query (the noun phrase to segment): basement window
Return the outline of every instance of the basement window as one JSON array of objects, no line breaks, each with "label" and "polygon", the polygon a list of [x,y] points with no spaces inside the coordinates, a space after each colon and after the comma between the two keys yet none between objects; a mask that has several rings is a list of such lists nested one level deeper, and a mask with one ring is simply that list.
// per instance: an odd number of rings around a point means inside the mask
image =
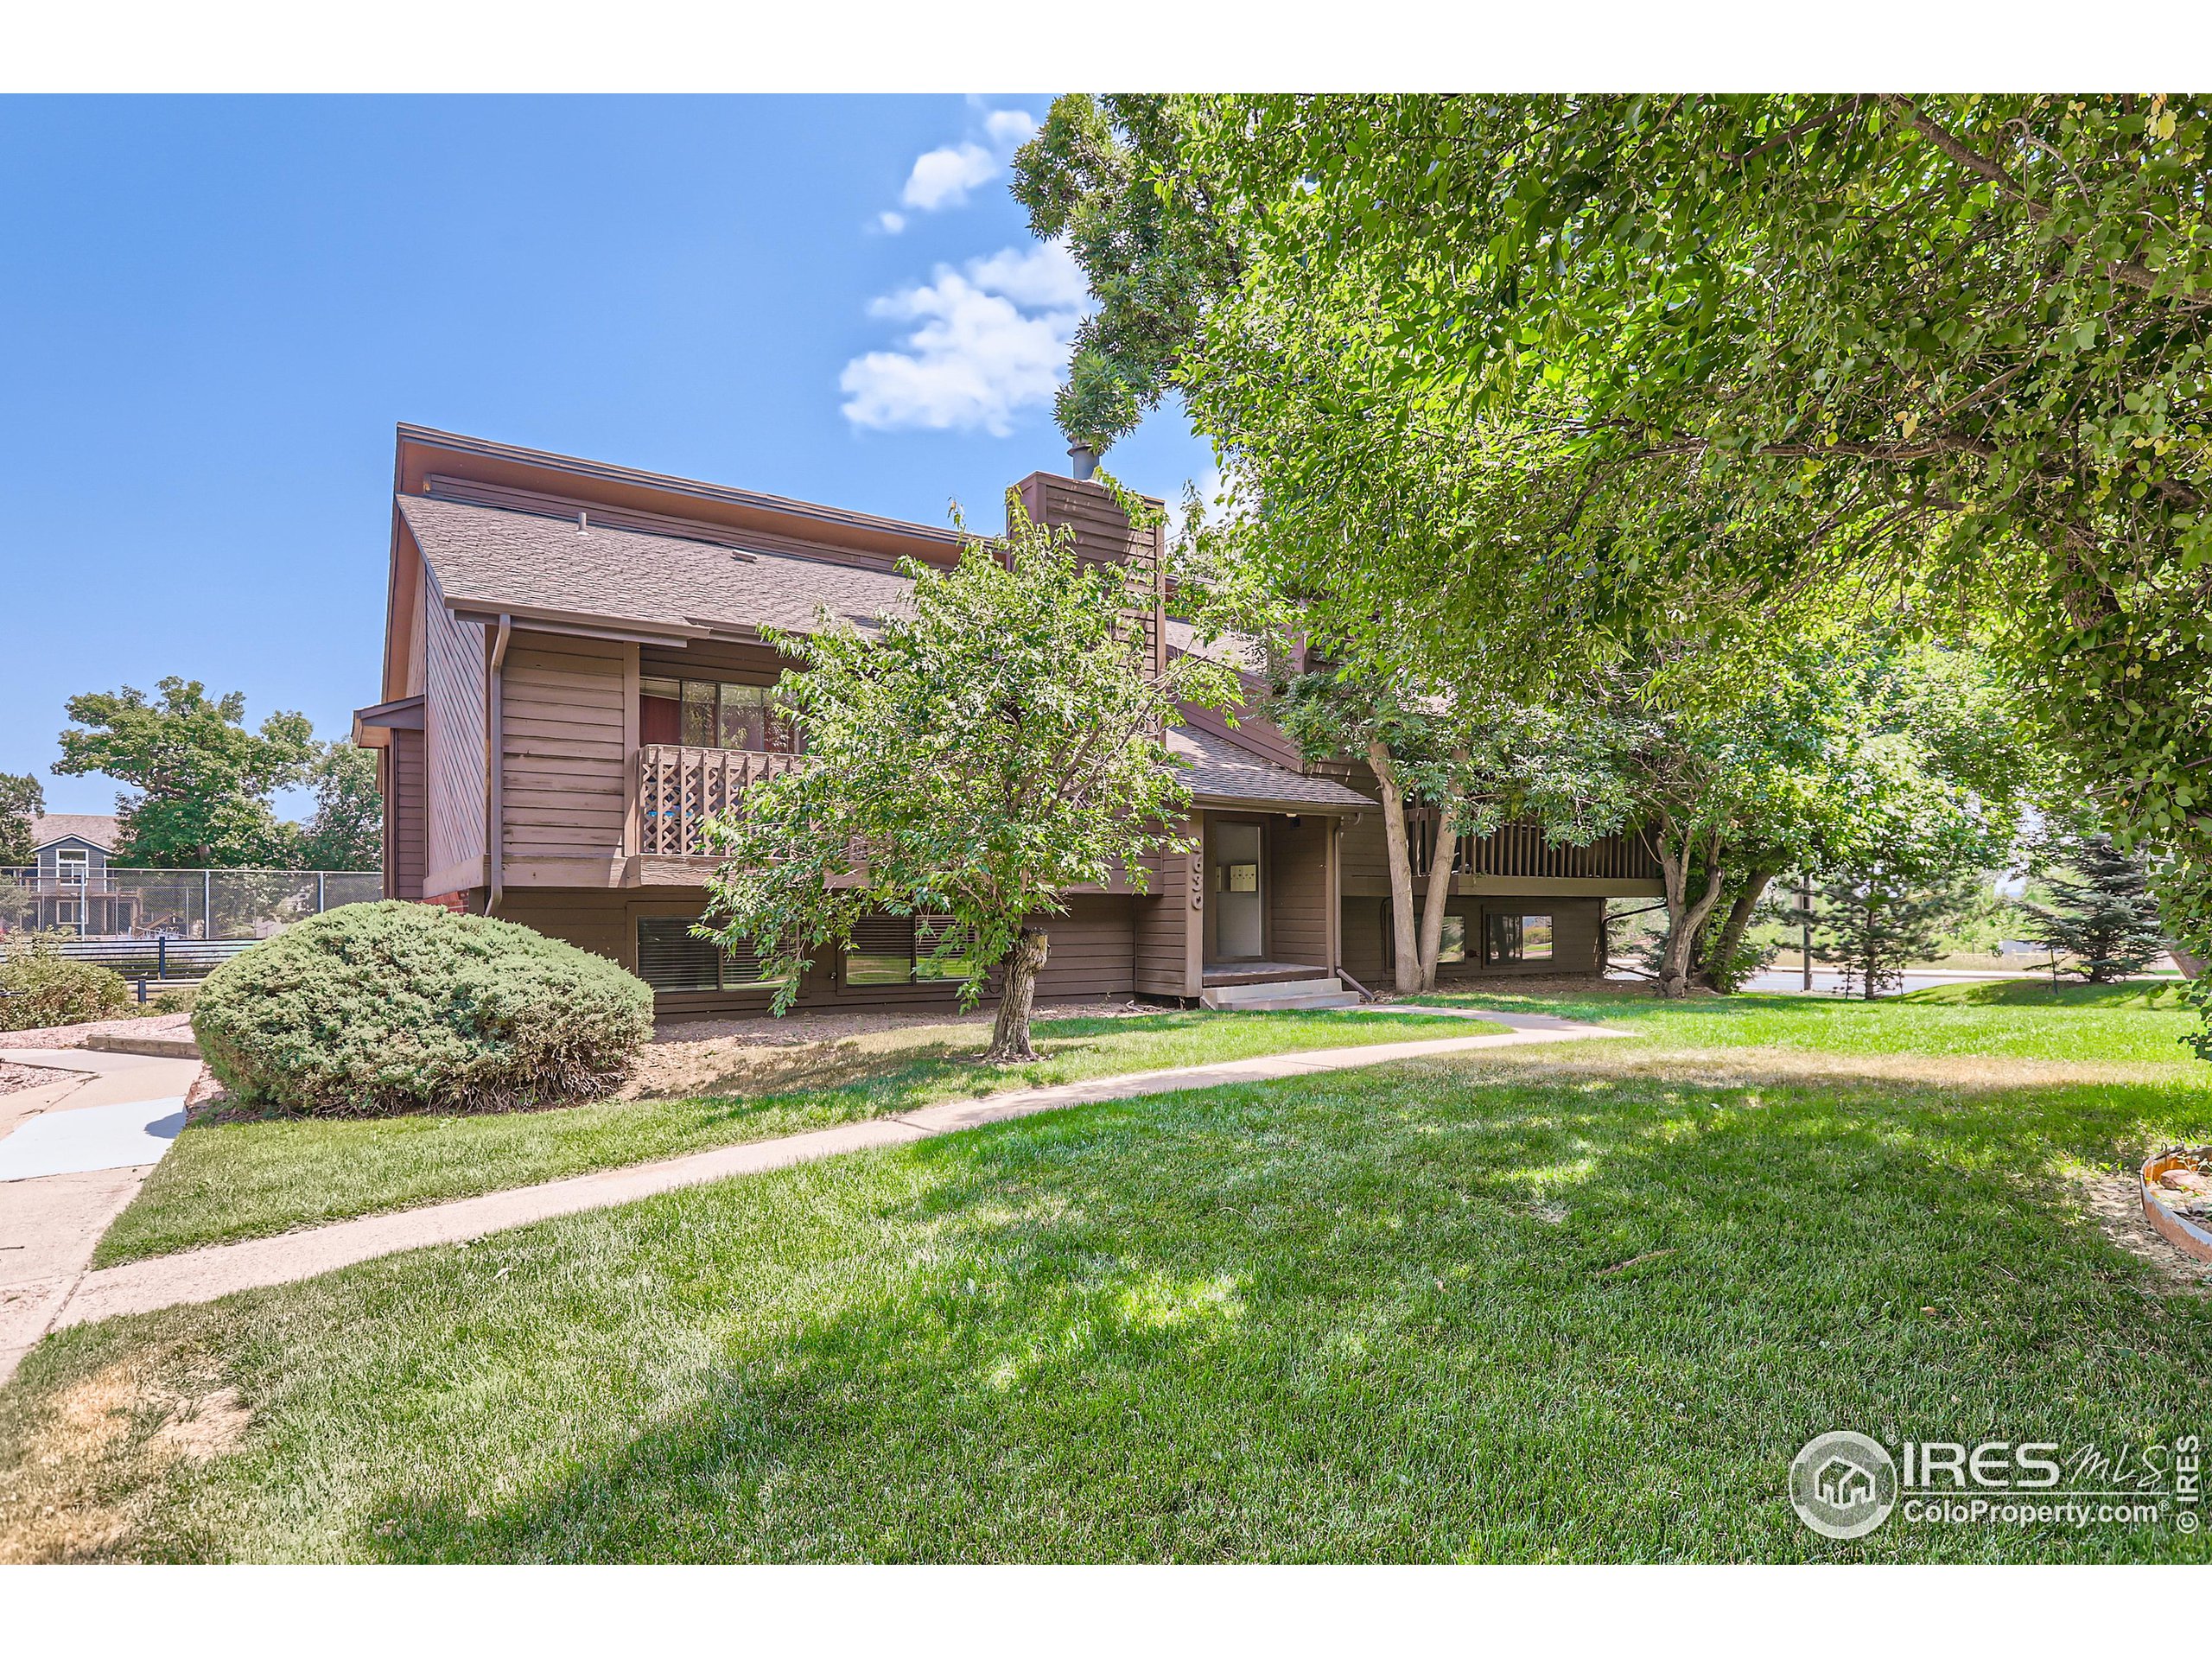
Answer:
[{"label": "basement window", "polygon": [[845,957],[847,984],[902,984],[965,979],[973,957],[966,933],[946,917],[878,914],[862,918],[855,925]]},{"label": "basement window", "polygon": [[1439,963],[1459,963],[1466,961],[1466,918],[1462,914],[1447,912],[1443,920],[1438,957]]},{"label": "basement window", "polygon": [[696,918],[639,918],[637,924],[639,975],[655,992],[691,992],[764,988],[779,982],[765,976],[759,957],[749,950],[731,952],[690,934]]},{"label": "basement window", "polygon": [[1503,914],[1493,912],[1489,917],[1490,960],[1495,963],[1550,960],[1553,954],[1553,917],[1548,914]]}]

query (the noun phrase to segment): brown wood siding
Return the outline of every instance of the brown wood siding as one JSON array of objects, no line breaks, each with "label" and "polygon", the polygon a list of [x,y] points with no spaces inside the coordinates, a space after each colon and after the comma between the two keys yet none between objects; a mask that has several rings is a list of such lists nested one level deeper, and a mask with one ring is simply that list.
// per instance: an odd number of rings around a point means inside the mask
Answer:
[{"label": "brown wood siding", "polygon": [[463,886],[480,884],[485,852],[486,644],[484,626],[456,620],[445,607],[434,575],[426,569],[424,724],[428,791],[427,872],[448,873],[463,865],[470,871]]},{"label": "brown wood siding", "polygon": [[[1647,845],[1635,833],[1605,836],[1581,848],[1550,843],[1537,825],[1510,823],[1486,838],[1462,837],[1458,882],[1461,891],[1471,878],[1529,878],[1616,882],[1623,893],[1643,891],[1641,884],[1658,879],[1658,867]],[[1379,800],[1376,809],[1347,823],[1343,842],[1341,877],[1346,894],[1387,896],[1390,889],[1387,844],[1377,785],[1370,768],[1362,761],[1339,779],[1354,791]],[[1434,814],[1415,806],[1407,811],[1416,891],[1424,891],[1435,824]]]},{"label": "brown wood siding", "polygon": [[[1165,667],[1166,649],[1165,634],[1166,591],[1163,523],[1137,530],[1103,486],[1054,474],[1035,472],[1014,486],[1024,511],[1034,523],[1070,531],[1077,560],[1084,563],[1129,566],[1150,591],[1150,603],[1136,614],[1156,670]],[[1147,497],[1155,508],[1163,505]]]},{"label": "brown wood siding", "polygon": [[601,955],[635,971],[635,930],[622,893],[589,890],[537,889],[509,889],[502,899],[499,916]]},{"label": "brown wood siding", "polygon": [[1134,923],[1131,899],[1111,895],[1077,895],[1069,899],[1066,915],[1032,918],[1048,933],[1048,960],[1039,976],[1037,995],[1052,998],[1128,996],[1135,991],[1133,968]]},{"label": "brown wood siding", "polygon": [[721,641],[699,641],[678,652],[650,646],[640,647],[640,673],[645,677],[709,678],[748,684],[773,684],[791,662],[766,646]]},{"label": "brown wood siding", "polygon": [[[1362,812],[1345,823],[1341,844],[1341,878],[1346,894],[1387,895],[1389,891],[1389,872],[1387,836],[1380,805],[1375,810]],[[1357,788],[1369,779],[1364,775],[1351,785]]]},{"label": "brown wood siding", "polygon": [[620,861],[626,855],[625,833],[630,812],[631,767],[629,741],[637,716],[626,704],[629,652],[619,643],[519,632],[513,638],[502,673],[503,860],[550,859]]},{"label": "brown wood siding", "polygon": [[427,872],[424,734],[404,728],[392,731],[391,747],[393,787],[391,806],[394,897],[417,900],[424,896],[423,881]]},{"label": "brown wood siding", "polygon": [[1306,815],[1295,823],[1277,817],[1267,825],[1268,861],[1269,957],[1274,961],[1332,968],[1329,907],[1335,896],[1329,891],[1329,840],[1333,830],[1329,819]]},{"label": "brown wood siding", "polygon": [[[1077,895],[1070,900],[1068,914],[1035,918],[1049,935],[1048,960],[1039,979],[1038,995],[1048,999],[1125,997],[1133,994],[1132,900],[1111,895]],[[659,893],[649,898],[590,889],[510,889],[501,906],[502,917],[601,955],[635,972],[637,920],[640,916],[697,916],[704,909],[705,893]],[[836,954],[826,952],[804,985],[796,1006],[814,1010],[877,1007],[950,1009],[957,995],[957,982],[934,982],[847,987],[832,976]],[[656,1007],[666,1014],[766,1011],[771,993],[760,990],[663,994]]]},{"label": "brown wood siding", "polygon": [[1202,913],[1191,908],[1193,870],[1203,875],[1203,865],[1194,855],[1175,853],[1160,855],[1148,895],[1133,900],[1134,990],[1146,995],[1183,997],[1197,995],[1198,985],[1189,967]]},{"label": "brown wood siding", "polygon": [[1370,992],[1390,989],[1388,942],[1389,901],[1359,895],[1344,898],[1340,903],[1340,962],[1344,969]]}]

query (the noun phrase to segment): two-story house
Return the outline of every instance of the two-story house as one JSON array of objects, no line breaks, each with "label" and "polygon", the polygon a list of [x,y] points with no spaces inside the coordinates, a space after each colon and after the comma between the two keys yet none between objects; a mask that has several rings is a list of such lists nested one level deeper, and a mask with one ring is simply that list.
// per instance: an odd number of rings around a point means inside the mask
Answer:
[{"label": "two-story house", "polygon": [[[953,531],[403,425],[397,437],[382,701],[355,714],[354,741],[378,750],[385,803],[385,892],[514,919],[613,957],[652,984],[664,1013],[759,1009],[769,998],[755,962],[721,955],[688,935],[704,905],[703,818],[734,808],[752,779],[805,763],[802,737],[774,715],[767,691],[788,664],[762,639],[764,628],[804,632],[823,614],[866,627],[909,590],[895,560],[951,566],[963,543]],[[1038,988],[1043,1000],[1133,995],[1186,1002],[1223,986],[1386,979],[1389,939],[1382,820],[1363,767],[1320,776],[1263,716],[1190,709],[1168,743],[1189,771],[1198,852],[1155,858],[1143,894],[1124,882],[1069,893]],[[1601,973],[1605,899],[1660,892],[1648,854],[1630,840],[1567,849],[1510,830],[1463,847],[1447,942],[1446,975]],[[1145,638],[1155,652],[1192,646],[1168,612],[1158,528],[1136,531],[1096,483],[1038,472],[1015,486],[1033,519],[1071,527],[1081,557],[1129,563],[1149,573],[1155,601]],[[930,977],[914,918],[884,916],[864,925],[849,951],[817,965],[798,993],[802,1006],[949,1003],[955,986]]]},{"label": "two-story house", "polygon": [[31,830],[31,866],[16,874],[13,923],[31,931],[104,935],[127,932],[137,917],[137,895],[117,891],[107,872],[121,841],[118,818],[113,814],[47,814],[34,820]]}]

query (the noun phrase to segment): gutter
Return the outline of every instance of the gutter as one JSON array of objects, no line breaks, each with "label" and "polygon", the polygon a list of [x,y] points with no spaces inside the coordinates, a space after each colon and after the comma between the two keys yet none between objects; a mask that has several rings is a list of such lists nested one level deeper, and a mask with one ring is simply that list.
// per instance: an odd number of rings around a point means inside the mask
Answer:
[{"label": "gutter", "polygon": [[493,915],[503,899],[503,665],[511,639],[512,615],[502,613],[499,619],[487,671],[486,740],[486,814],[487,868],[487,892],[484,914]]}]

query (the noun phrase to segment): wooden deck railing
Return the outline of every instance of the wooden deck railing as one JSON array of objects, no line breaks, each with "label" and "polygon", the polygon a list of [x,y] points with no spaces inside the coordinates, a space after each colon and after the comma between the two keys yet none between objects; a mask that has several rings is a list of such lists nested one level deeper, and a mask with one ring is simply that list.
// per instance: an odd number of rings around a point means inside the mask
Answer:
[{"label": "wooden deck railing", "polygon": [[734,816],[747,786],[765,778],[786,773],[806,763],[804,755],[648,744],[639,751],[638,788],[642,853],[651,855],[698,855],[709,852],[701,830],[709,816]]},{"label": "wooden deck railing", "polygon": [[[1508,823],[1489,836],[1459,836],[1457,865],[1459,874],[1654,880],[1662,875],[1656,859],[1642,836],[1632,832],[1605,836],[1581,847],[1548,842],[1539,825]],[[1434,856],[1438,821],[1433,812],[1408,812],[1408,830],[1415,877],[1426,876]]]}]

